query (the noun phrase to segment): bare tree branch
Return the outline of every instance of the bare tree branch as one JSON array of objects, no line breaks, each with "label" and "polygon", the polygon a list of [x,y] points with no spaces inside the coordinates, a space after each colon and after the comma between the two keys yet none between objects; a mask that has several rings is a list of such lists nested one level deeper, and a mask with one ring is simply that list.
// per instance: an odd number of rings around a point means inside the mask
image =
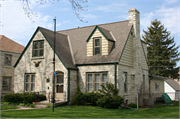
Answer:
[{"label": "bare tree branch", "polygon": [[[86,11],[88,11],[87,7],[89,6],[84,6],[82,5],[88,2],[88,0],[69,0],[69,1],[72,5],[72,9],[74,14],[77,16],[80,21],[88,23],[86,22],[88,21],[84,21],[84,17],[80,17],[81,12]],[[37,13],[34,13],[30,7],[31,1],[32,0],[18,0],[21,2],[21,6],[23,7],[24,12],[28,17],[30,20],[34,22],[36,21],[33,21],[33,17],[38,17]],[[37,4],[41,4],[48,3],[48,2],[53,4],[55,2],[59,2],[59,0],[34,0]]]}]

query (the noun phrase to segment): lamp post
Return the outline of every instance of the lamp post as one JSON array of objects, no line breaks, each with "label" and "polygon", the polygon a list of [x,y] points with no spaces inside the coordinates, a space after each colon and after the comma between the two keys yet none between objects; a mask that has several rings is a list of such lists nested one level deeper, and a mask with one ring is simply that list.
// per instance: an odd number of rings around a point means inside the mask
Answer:
[{"label": "lamp post", "polygon": [[54,23],[54,53],[53,64],[54,68],[53,66],[54,70],[53,79],[53,99],[52,97],[53,105],[53,111],[54,113],[54,109],[55,97],[55,73],[56,75],[55,70],[55,45],[56,41],[55,43],[56,39],[56,18],[55,16]]}]

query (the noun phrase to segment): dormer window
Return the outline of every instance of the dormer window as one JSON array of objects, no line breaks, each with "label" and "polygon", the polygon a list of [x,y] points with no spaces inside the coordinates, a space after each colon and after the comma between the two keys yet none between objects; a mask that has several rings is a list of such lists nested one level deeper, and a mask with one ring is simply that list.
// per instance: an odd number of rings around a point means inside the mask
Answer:
[{"label": "dormer window", "polygon": [[44,41],[34,41],[33,44],[33,52],[32,56],[34,57],[38,57],[43,56],[44,52]]},{"label": "dormer window", "polygon": [[94,38],[94,55],[101,55],[101,38],[100,37],[98,38]]}]

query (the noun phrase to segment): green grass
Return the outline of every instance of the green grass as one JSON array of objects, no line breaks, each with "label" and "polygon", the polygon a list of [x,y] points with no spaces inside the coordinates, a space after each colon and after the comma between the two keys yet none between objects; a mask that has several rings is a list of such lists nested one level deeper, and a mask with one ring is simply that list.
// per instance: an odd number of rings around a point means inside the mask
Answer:
[{"label": "green grass", "polygon": [[175,106],[166,106],[154,108],[141,108],[137,111],[138,110],[120,109],[107,109],[96,106],[64,106],[56,108],[54,112],[52,112],[52,108],[42,109],[21,110],[7,111],[2,111],[1,113],[1,117],[4,118],[179,118],[179,106],[177,105]]},{"label": "green grass", "polygon": [[14,109],[16,109],[20,107],[11,106],[1,105],[1,110]]}]

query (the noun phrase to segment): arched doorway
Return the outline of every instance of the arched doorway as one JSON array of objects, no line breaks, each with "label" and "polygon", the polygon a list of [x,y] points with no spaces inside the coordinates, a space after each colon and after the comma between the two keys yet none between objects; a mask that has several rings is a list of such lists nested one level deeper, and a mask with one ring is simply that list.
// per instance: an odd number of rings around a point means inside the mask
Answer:
[{"label": "arched doorway", "polygon": [[56,72],[57,75],[55,79],[55,98],[60,99],[64,99],[64,73],[59,71]]}]

